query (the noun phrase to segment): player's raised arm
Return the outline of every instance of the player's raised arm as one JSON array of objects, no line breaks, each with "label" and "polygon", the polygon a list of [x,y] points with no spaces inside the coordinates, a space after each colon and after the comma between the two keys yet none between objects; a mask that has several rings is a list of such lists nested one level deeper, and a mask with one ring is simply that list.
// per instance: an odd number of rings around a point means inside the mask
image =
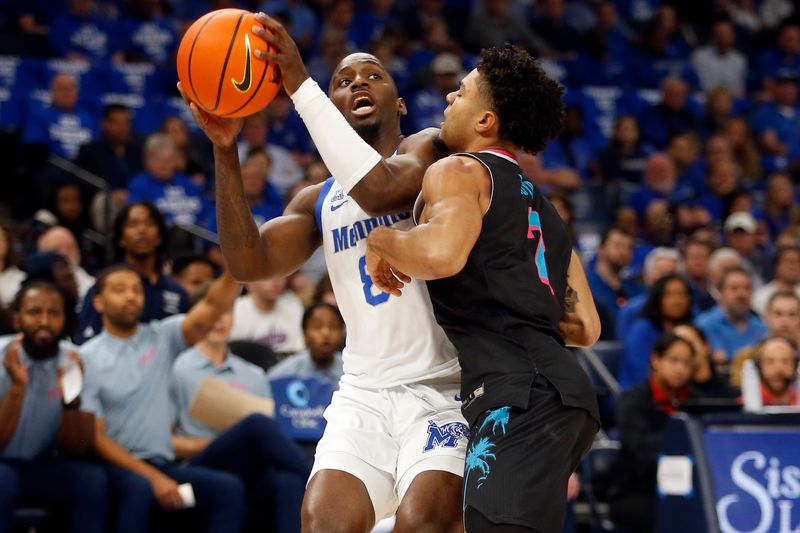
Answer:
[{"label": "player's raised arm", "polygon": [[[449,277],[461,271],[481,232],[483,215],[488,207],[491,192],[487,171],[478,161],[460,157],[449,157],[430,167],[425,176],[422,193],[426,203],[423,211],[421,224],[408,231],[401,231],[384,227],[375,228],[368,238],[368,251],[381,258],[393,268],[411,277],[426,280]],[[378,268],[371,268],[368,262],[368,269],[374,283],[384,291],[393,292],[392,280],[386,280]]]},{"label": "player's raised arm", "polygon": [[[284,86],[306,126],[321,157],[339,184],[370,215],[388,214],[412,206],[420,189],[423,175],[428,166],[445,155],[438,140],[438,130],[430,129],[410,137],[403,142],[396,156],[392,157],[400,141],[399,126],[394,139],[388,139],[388,149],[374,148],[359,135],[343,113],[309,76],[294,42],[280,23],[261,12],[256,17],[267,29],[254,26],[252,32],[266,41],[268,50],[256,49],[255,54],[278,64],[281,68]],[[397,114],[406,114],[405,105],[397,95],[393,80],[377,59],[368,54],[354,54],[355,61],[371,61],[380,68],[380,72],[393,87],[398,105]],[[347,71],[346,76],[334,76],[331,95],[340,90],[356,92],[358,88],[356,76]],[[376,105],[375,101],[369,101],[369,105]]]},{"label": "player's raised arm", "polygon": [[295,271],[309,258],[320,243],[320,237],[316,227],[314,204],[322,185],[309,187],[300,192],[288,205],[283,215],[265,223],[260,230],[255,223],[243,190],[236,140],[242,125],[242,119],[232,119],[217,117],[200,109],[191,102],[190,107],[198,123],[214,145],[216,185],[216,217],[221,249],[229,270],[236,280],[243,282],[289,275]]}]

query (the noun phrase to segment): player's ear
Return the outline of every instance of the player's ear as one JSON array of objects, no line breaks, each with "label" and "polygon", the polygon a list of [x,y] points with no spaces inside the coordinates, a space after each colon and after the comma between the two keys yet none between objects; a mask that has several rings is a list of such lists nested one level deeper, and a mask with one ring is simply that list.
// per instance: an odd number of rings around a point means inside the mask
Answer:
[{"label": "player's ear", "polygon": [[397,101],[398,112],[399,116],[403,116],[407,115],[407,107],[405,102],[403,98],[399,97]]},{"label": "player's ear", "polygon": [[498,118],[496,113],[487,110],[482,113],[479,120],[476,125],[476,130],[480,132],[486,132],[490,131],[498,126]]}]

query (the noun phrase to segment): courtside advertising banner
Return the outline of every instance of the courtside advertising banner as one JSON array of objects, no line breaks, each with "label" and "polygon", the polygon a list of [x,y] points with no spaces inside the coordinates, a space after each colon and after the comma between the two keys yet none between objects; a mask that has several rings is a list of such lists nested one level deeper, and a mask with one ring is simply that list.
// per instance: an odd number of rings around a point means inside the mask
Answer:
[{"label": "courtside advertising banner", "polygon": [[704,435],[707,458],[713,482],[716,511],[721,533],[800,533],[800,431],[796,428],[768,430],[762,427],[749,430],[739,427],[734,429],[707,430]]}]

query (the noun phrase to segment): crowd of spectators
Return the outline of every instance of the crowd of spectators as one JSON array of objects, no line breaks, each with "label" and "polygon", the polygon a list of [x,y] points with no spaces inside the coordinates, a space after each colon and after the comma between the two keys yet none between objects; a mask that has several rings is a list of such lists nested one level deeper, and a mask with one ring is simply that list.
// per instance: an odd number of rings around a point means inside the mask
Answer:
[{"label": "crowd of spectators", "polygon": [[[260,465],[220,464],[210,443],[220,441],[229,455],[242,441],[283,431],[262,416],[222,432],[192,421],[186,412],[202,378],[209,374],[257,396],[272,398],[262,371],[228,350],[228,339],[259,343],[285,358],[272,367],[273,378],[300,375],[336,383],[342,372],[339,350],[345,333],[320,253],[291,278],[251,283],[192,349],[173,330],[195,313],[223,268],[217,244],[212,150],[176,91],[174,57],[182,32],[206,10],[228,7],[263,10],[286,23],[313,77],[325,88],[338,61],[350,51],[370,50],[386,65],[407,103],[404,133],[440,124],[447,94],[473,66],[480,48],[510,42],[530,49],[566,88],[566,128],[540,155],[519,154],[520,165],[553,202],[575,238],[602,321],[603,340],[618,343],[622,356],[615,374],[625,392],[603,427],[621,440],[623,461],[612,496],[612,517],[637,531],[646,531],[654,499],[655,456],[666,418],[683,402],[698,397],[739,398],[743,361],[759,360],[764,404],[798,405],[794,385],[800,336],[800,113],[800,11],[788,0],[360,0],[183,1],[179,0],[31,0],[27,2],[0,1],[0,151],[6,174],[0,185],[0,329],[34,337],[13,351],[35,359],[36,327],[18,319],[29,300],[45,296],[49,306],[63,305],[63,335],[85,359],[87,385],[115,388],[123,377],[92,383],[93,353],[109,339],[104,294],[109,273],[94,280],[107,266],[123,263],[131,268],[115,272],[142,293],[135,329],[163,344],[155,364],[173,366],[175,383],[157,383],[136,373],[141,387],[107,405],[87,398],[89,409],[106,424],[107,437],[143,467],[160,507],[170,508],[175,489],[166,482],[176,457],[195,468],[216,470],[241,498],[232,505],[250,520],[249,499],[277,485],[292,487],[307,465],[281,457],[252,457]],[[239,146],[244,191],[258,225],[276,216],[301,189],[329,177],[287,95],[281,93],[265,110],[245,119]],[[123,513],[141,513],[135,477],[88,469],[75,474],[99,495],[107,484],[128,489],[133,499],[99,503]],[[164,441],[157,419],[143,418],[158,436],[144,446],[127,440],[136,409],[156,410],[166,418],[173,398],[175,435]],[[26,450],[0,427],[0,478],[20,476],[3,466],[41,454],[57,427]],[[88,532],[92,520],[107,520],[77,508],[75,522]],[[14,391],[20,376],[7,370],[0,392]],[[132,410],[113,426],[116,408]],[[46,465],[59,475],[75,466]],[[14,497],[38,491],[24,485]],[[54,350],[62,361],[72,348]]]}]

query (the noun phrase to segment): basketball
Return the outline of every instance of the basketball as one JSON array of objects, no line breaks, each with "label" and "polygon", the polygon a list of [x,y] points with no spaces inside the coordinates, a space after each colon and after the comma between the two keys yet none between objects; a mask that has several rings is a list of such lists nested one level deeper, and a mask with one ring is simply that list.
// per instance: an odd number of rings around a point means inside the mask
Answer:
[{"label": "basketball", "polygon": [[222,9],[208,13],[194,22],[183,37],[177,55],[178,76],[186,96],[203,110],[221,117],[241,117],[250,115],[262,109],[275,97],[281,86],[280,70],[276,65],[254,54],[256,48],[264,49],[267,43],[252,34],[251,28],[258,23],[253,13],[238,9]]}]

